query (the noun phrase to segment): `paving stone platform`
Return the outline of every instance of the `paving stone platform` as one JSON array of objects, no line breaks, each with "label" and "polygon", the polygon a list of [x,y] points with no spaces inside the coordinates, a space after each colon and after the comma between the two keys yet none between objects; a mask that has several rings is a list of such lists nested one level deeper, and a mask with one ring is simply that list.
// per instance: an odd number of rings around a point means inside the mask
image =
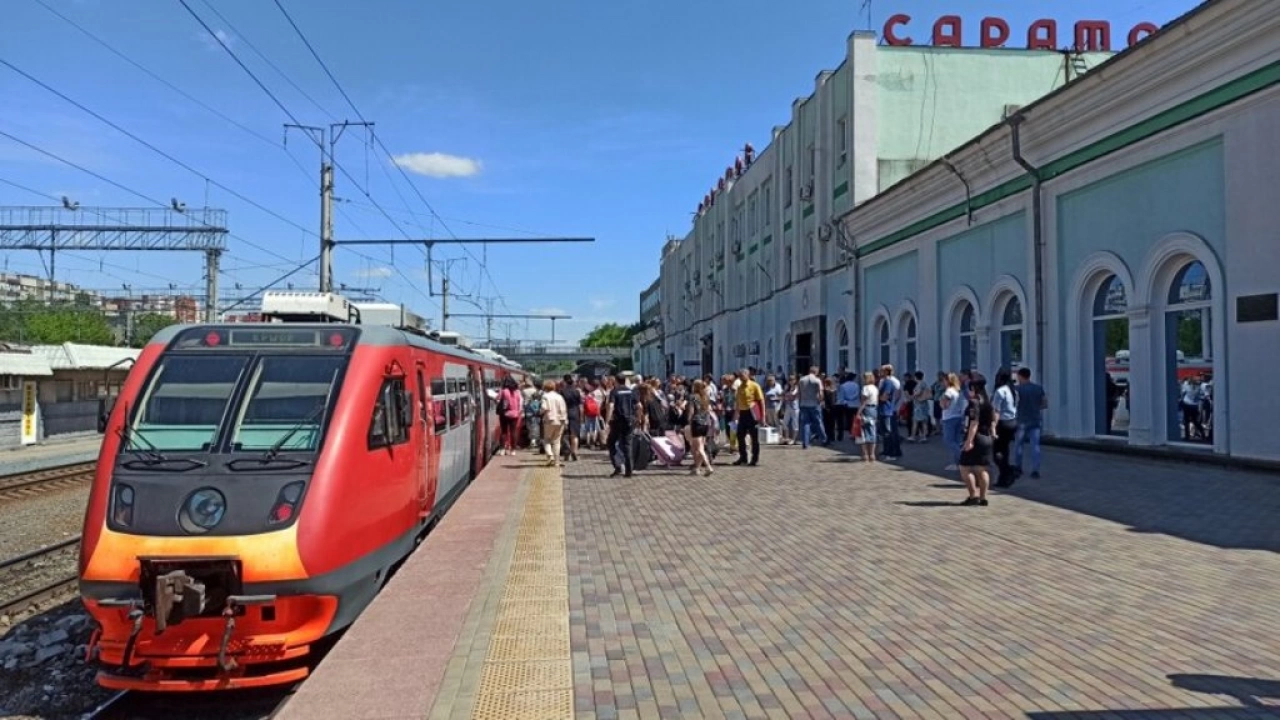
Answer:
[{"label": "paving stone platform", "polygon": [[[500,459],[493,478],[519,476],[520,491],[504,490],[506,521],[492,548],[456,633],[433,628],[433,659],[419,680],[435,689],[409,704],[365,687],[361,717],[540,718],[972,718],[1200,720],[1280,717],[1280,476],[1047,448],[1043,476],[994,494],[989,507],[958,507],[964,494],[937,443],[906,446],[904,461],[865,466],[846,448],[765,447],[759,468],[719,466],[713,478],[691,478],[685,469],[654,469],[611,480],[602,453],[587,453],[559,476],[534,467],[529,455]],[[430,581],[399,576],[370,610],[353,628],[380,626],[378,655],[406,656],[384,618],[394,612],[408,628],[428,620],[434,603],[393,597],[400,587],[424,592]],[[545,607],[522,623],[513,601],[532,587],[545,587],[545,606],[567,607],[568,624],[551,622]],[[510,638],[536,636],[551,650],[514,657]],[[572,708],[563,704],[560,654],[566,646],[571,657]],[[448,564],[415,558],[400,574],[431,568],[437,578],[450,578]],[[499,675],[520,681],[505,696],[492,680]],[[398,676],[387,689],[416,681]]]}]

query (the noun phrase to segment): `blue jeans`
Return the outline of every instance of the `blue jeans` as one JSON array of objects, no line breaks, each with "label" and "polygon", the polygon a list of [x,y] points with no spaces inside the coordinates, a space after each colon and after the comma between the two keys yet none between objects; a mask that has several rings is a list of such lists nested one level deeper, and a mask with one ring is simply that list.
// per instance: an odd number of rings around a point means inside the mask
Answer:
[{"label": "blue jeans", "polygon": [[898,414],[894,413],[887,415],[881,414],[880,419],[880,425],[883,436],[883,455],[891,457],[898,457],[902,456],[901,447],[900,423]]},{"label": "blue jeans", "polygon": [[810,429],[813,428],[821,443],[825,445],[828,441],[823,423],[822,413],[820,407],[801,407],[799,411],[800,417],[800,428],[799,432],[803,447],[807,448],[809,445]]},{"label": "blue jeans", "polygon": [[1030,425],[1019,423],[1017,429],[1014,442],[1014,466],[1020,471],[1022,467],[1023,445],[1025,441],[1029,441],[1031,446],[1031,456],[1032,472],[1039,472],[1041,464],[1041,427],[1037,425]]},{"label": "blue jeans", "polygon": [[963,417],[944,419],[942,424],[943,438],[944,443],[951,453],[951,464],[958,464],[963,445],[962,430],[964,419]]}]

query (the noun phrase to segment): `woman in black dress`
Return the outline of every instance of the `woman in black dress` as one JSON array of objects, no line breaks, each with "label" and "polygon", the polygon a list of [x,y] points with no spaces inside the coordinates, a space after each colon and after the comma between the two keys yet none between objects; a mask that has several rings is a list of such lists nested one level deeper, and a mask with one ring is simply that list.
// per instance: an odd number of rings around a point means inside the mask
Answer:
[{"label": "woman in black dress", "polygon": [[968,490],[968,498],[960,504],[984,506],[988,505],[987,494],[990,483],[989,466],[992,460],[997,424],[997,415],[988,398],[985,379],[979,376],[971,379],[969,385],[970,398],[965,411],[966,430],[964,443],[959,461],[961,477]]}]

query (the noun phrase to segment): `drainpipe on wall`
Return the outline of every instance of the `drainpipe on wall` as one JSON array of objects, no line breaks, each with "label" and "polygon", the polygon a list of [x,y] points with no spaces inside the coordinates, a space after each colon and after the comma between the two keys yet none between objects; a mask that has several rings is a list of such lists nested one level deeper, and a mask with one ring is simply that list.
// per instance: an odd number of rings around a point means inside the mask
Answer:
[{"label": "drainpipe on wall", "polygon": [[1022,156],[1021,149],[1020,126],[1025,119],[1020,113],[1010,117],[1008,121],[1011,129],[1012,149],[1013,159],[1032,177],[1033,229],[1034,255],[1034,287],[1036,334],[1036,362],[1040,365],[1035,371],[1043,378],[1046,366],[1045,349],[1044,259],[1044,234],[1042,218],[1042,174],[1039,168],[1032,165]]},{"label": "drainpipe on wall", "polygon": [[860,280],[859,272],[860,258],[856,245],[848,235],[842,218],[835,223],[840,239],[840,247],[851,255],[850,264],[853,274],[849,292],[853,297],[853,315],[850,331],[853,338],[853,350],[850,360],[850,368],[857,368],[862,364],[861,347],[862,334]]}]

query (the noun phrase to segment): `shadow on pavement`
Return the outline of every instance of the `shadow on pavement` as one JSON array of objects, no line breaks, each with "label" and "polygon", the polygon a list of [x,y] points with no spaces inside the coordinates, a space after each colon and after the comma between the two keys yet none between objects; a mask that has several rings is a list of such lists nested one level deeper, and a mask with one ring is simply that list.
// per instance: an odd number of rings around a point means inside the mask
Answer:
[{"label": "shadow on pavement", "polygon": [[[1248,549],[1280,552],[1280,483],[1278,474],[1134,457],[1130,458],[1058,447],[1045,447],[1041,479],[1025,475],[1009,489],[992,488],[992,498],[1007,495],[1101,518],[1127,526],[1133,532],[1163,534],[1225,549]],[[954,489],[961,501],[965,493],[957,472],[943,470],[948,461],[945,448],[937,440],[924,444],[903,443],[903,458],[885,464],[930,475],[950,481],[928,485],[934,489]],[[859,451],[849,444],[831,448],[850,458]]]}]

